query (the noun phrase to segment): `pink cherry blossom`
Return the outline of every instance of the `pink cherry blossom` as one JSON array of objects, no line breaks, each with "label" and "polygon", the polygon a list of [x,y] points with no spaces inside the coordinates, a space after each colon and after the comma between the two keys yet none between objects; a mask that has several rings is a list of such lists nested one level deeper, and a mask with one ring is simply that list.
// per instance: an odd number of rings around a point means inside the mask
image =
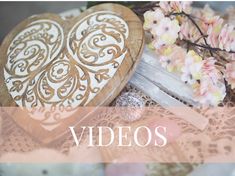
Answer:
[{"label": "pink cherry blossom", "polygon": [[159,48],[166,45],[170,45],[174,44],[176,40],[178,37],[178,32],[180,31],[180,27],[178,21],[175,19],[171,20],[170,18],[166,17],[162,19],[161,19],[158,25],[153,27],[152,32],[152,33],[156,38],[156,42],[155,40],[154,46],[155,48]]},{"label": "pink cherry blossom", "polygon": [[158,8],[158,9],[153,10],[155,11],[148,11],[144,13],[144,26],[143,26],[145,30],[151,30],[154,26],[158,25],[159,21],[163,18],[164,18],[164,15],[162,11]]},{"label": "pink cherry blossom", "polygon": [[203,65],[202,58],[196,53],[192,50],[190,50],[187,54],[185,60],[184,66],[182,67],[182,71],[181,80],[191,85],[195,83],[196,81],[201,79],[202,74],[201,70]]},{"label": "pink cherry blossom", "polygon": [[[153,41],[151,43],[151,48],[153,48],[158,55],[159,61],[163,67],[167,69],[170,72],[177,72],[181,75],[181,80],[190,85],[192,88],[196,101],[203,105],[215,106],[222,102],[226,94],[224,79],[224,76],[233,89],[235,86],[235,54],[230,51],[235,51],[235,27],[230,24],[224,24],[224,20],[218,16],[216,14],[209,6],[205,6],[204,9],[191,11],[191,3],[187,2],[180,2],[176,1],[166,2],[159,2],[159,7],[152,11],[146,12],[144,15],[145,20],[144,27],[145,30],[150,31],[153,37]],[[218,52],[219,56],[221,54],[226,59],[231,61],[231,63],[227,64],[225,71],[219,69],[216,65],[217,59],[213,57],[209,57],[208,46],[204,47],[208,43],[212,47],[211,52],[218,51],[218,48],[228,52]],[[172,13],[179,13],[184,12],[190,14],[190,18],[186,15],[173,16]],[[186,44],[185,40],[189,40],[191,43]],[[191,49],[186,53],[186,48]],[[221,71],[223,71],[225,75],[222,75]]]},{"label": "pink cherry blossom", "polygon": [[181,25],[180,27],[181,27],[179,35],[181,40],[184,39],[189,40],[193,42],[194,42],[199,39],[200,35],[201,36],[197,28],[193,25],[192,24],[192,23],[188,21],[184,21]]},{"label": "pink cherry blossom", "polygon": [[206,4],[203,9],[194,9],[193,14],[193,16],[196,16],[198,20],[197,21],[197,22],[201,28],[201,30],[204,32],[202,33],[206,33],[208,29],[209,25],[214,24],[214,21],[218,19],[216,18],[219,16],[216,16],[214,10],[212,10],[208,4]]},{"label": "pink cherry blossom", "polygon": [[159,5],[161,9],[162,9],[165,14],[167,14],[172,11],[171,10],[170,2],[166,1],[160,1]]},{"label": "pink cherry blossom", "polygon": [[184,64],[184,60],[186,56],[186,50],[183,48],[176,45],[172,45],[172,46],[163,47],[157,52],[162,54],[159,56],[159,60],[163,68],[165,68],[170,72],[180,72]]},{"label": "pink cherry blossom", "polygon": [[193,85],[195,86],[193,88],[194,92],[195,100],[202,104],[200,105],[207,106],[216,106],[223,101],[224,98],[226,94],[226,91],[225,86],[223,82],[213,82],[211,78],[208,76],[202,76],[204,77],[200,80],[200,84]]},{"label": "pink cherry blossom", "polygon": [[222,25],[224,21],[221,17],[220,19],[220,16],[214,16],[210,17],[205,17],[203,21],[206,26],[207,24],[207,27],[205,28],[207,32],[209,29],[210,28],[212,28],[212,31],[218,33],[219,33],[222,27]]},{"label": "pink cherry blossom", "polygon": [[235,48],[235,40],[234,27],[233,25],[225,24],[221,31],[220,35],[219,36],[219,48],[222,49],[227,50],[225,51],[230,51],[230,50]]},{"label": "pink cherry blossom", "polygon": [[219,79],[221,79],[221,75],[215,65],[216,61],[217,60],[213,57],[210,57],[203,60],[203,62],[202,71],[203,75],[209,76],[212,81],[214,82],[218,82]]},{"label": "pink cherry blossom", "polygon": [[202,75],[199,83],[196,83],[193,87],[195,98],[197,101],[204,105],[210,105],[215,106],[219,104],[224,98],[226,94],[225,90],[225,86],[222,80],[223,80],[223,76],[222,75],[216,67],[215,64],[216,61],[214,57],[208,57],[210,58],[205,58],[203,61],[203,65],[201,69],[201,71]]},{"label": "pink cherry blossom", "polygon": [[191,3],[193,2],[187,1],[171,1],[170,4],[171,8],[176,12],[180,12],[185,11],[183,12],[190,13],[191,11]]},{"label": "pink cherry blossom", "polygon": [[166,14],[170,12],[181,12],[183,11],[187,13],[191,13],[191,3],[193,2],[187,1],[171,1],[169,2],[165,1],[161,1],[159,4],[160,7],[165,13]]},{"label": "pink cherry blossom", "polygon": [[217,47],[215,48],[219,47],[219,36],[222,29],[223,21],[223,19],[222,19],[217,16],[213,18],[212,17],[211,21],[205,21],[205,22],[207,25],[208,26],[207,31],[207,36],[208,34],[207,40],[208,44],[212,46],[213,47]]}]

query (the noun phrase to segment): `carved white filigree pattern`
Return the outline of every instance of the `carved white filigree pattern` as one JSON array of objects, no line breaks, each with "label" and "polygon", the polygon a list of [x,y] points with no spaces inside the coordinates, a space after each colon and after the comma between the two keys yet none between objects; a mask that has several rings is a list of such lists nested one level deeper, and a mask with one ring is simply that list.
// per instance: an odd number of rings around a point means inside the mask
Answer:
[{"label": "carved white filigree pattern", "polygon": [[68,52],[72,57],[79,65],[80,67],[84,69],[85,76],[90,78],[90,82],[89,87],[90,87],[88,101],[84,104],[86,104],[93,99],[97,92],[103,88],[109,79],[113,77],[118,67],[122,62],[125,57],[127,50],[125,44],[129,34],[128,24],[122,19],[113,13],[106,11],[101,11],[90,15],[84,18],[75,25],[69,33],[67,43]]},{"label": "carved white filigree pattern", "polygon": [[8,48],[7,53],[7,62],[4,69],[4,75],[5,79],[9,92],[15,101],[19,106],[24,106],[25,97],[25,93],[29,84],[33,84],[35,81],[34,76],[49,64],[58,54],[61,50],[64,38],[63,30],[59,24],[54,21],[50,20],[38,20],[31,23],[22,30],[11,42]]},{"label": "carved white filigree pattern", "polygon": [[[21,107],[25,107],[30,110],[31,117],[39,122],[44,129],[48,130],[52,130],[59,125],[62,120],[70,116],[78,106],[83,106],[88,104],[104,87],[114,75],[127,54],[126,43],[129,33],[128,25],[123,19],[111,12],[105,11],[100,11],[84,18],[74,25],[66,37],[63,32],[63,28],[56,22],[52,20],[37,20],[31,23],[22,30],[11,42],[7,52],[7,62],[4,69],[4,75],[7,87],[10,94],[16,103]],[[64,41],[68,41],[63,49]]]}]

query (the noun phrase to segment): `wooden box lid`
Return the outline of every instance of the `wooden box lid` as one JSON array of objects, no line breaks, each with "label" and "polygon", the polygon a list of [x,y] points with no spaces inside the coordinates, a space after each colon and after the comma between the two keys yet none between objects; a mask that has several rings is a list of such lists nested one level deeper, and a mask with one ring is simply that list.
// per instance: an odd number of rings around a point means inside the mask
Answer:
[{"label": "wooden box lid", "polygon": [[99,106],[108,105],[119,93],[125,85],[134,71],[140,59],[142,53],[144,42],[144,34],[141,21],[130,9],[120,5],[108,3],[99,5],[88,9],[79,16],[70,20],[64,20],[56,14],[43,14],[33,16],[25,20],[18,25],[7,35],[2,44],[0,50],[0,83],[3,87],[0,96],[0,103],[4,106],[9,106],[22,107],[30,111],[27,116],[16,114],[10,115],[16,122],[28,132],[41,141],[46,142],[50,142],[68,130],[68,127],[80,121],[82,117],[74,116],[78,107]]}]

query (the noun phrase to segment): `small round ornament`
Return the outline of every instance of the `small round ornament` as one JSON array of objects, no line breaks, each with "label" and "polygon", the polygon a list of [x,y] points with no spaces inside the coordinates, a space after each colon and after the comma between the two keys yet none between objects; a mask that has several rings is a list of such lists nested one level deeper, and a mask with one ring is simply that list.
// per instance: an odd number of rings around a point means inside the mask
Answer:
[{"label": "small round ornament", "polygon": [[136,93],[131,92],[128,92],[124,93],[120,96],[117,99],[115,103],[116,108],[117,106],[118,113],[120,117],[121,118],[126,121],[132,122],[137,120],[140,119],[144,112],[144,111],[143,107],[145,106],[145,102],[143,100],[141,96],[140,96]]}]

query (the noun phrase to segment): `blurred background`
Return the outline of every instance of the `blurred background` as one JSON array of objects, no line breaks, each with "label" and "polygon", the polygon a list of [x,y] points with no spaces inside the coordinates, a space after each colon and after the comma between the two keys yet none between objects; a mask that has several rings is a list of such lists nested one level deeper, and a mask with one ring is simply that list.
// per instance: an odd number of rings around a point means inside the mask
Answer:
[{"label": "blurred background", "polygon": [[[72,9],[77,8],[79,8],[83,6],[87,6],[87,1],[71,2],[68,1],[64,2],[0,2],[0,19],[1,23],[0,28],[0,44],[8,32],[16,26],[19,22],[28,17],[35,14],[50,12],[51,13],[58,13]],[[235,2],[209,2],[203,1],[205,2],[194,2],[194,6],[203,7],[206,3],[210,4],[211,7],[216,10],[222,11],[226,8],[230,6],[234,6]],[[90,6],[96,2],[89,2],[88,6]]]}]

